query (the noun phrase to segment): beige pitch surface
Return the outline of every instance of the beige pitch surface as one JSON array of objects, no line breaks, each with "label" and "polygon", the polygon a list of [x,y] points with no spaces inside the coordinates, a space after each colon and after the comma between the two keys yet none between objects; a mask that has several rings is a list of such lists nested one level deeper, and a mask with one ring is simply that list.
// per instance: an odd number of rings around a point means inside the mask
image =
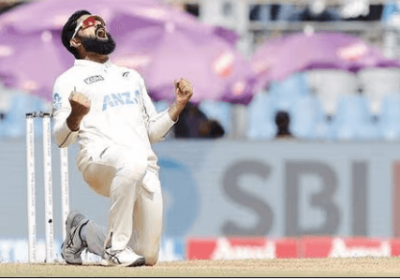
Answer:
[{"label": "beige pitch surface", "polygon": [[136,277],[189,277],[193,276],[212,277],[246,277],[259,276],[263,277],[304,276],[308,277],[317,276],[322,277],[326,276],[343,277],[349,277],[356,276],[367,277],[371,276],[380,277],[389,276],[400,277],[400,258],[360,258],[294,259],[254,260],[220,260],[216,261],[208,260],[172,262],[167,262],[159,263],[152,267],[138,267],[134,268],[118,267],[104,267],[97,265],[92,265],[74,266],[62,264],[38,264],[34,265],[24,264],[0,264],[0,277],[127,277],[131,276]]}]

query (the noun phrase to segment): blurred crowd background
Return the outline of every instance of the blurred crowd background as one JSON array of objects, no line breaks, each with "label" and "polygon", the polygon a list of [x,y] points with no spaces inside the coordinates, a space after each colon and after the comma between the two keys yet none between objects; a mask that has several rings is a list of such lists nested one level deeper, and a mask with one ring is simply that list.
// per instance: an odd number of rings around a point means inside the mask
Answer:
[{"label": "blurred crowd background", "polygon": [[[221,88],[211,87],[212,81],[207,86],[205,78],[198,82],[209,88],[210,94],[197,99],[184,112],[177,126],[169,133],[168,138],[215,138],[271,140],[277,138],[309,140],[365,140],[400,141],[400,69],[397,62],[400,57],[400,1],[366,0],[288,0],[281,1],[267,0],[162,0],[156,1],[181,13],[189,14],[196,21],[213,26],[220,37],[229,42],[233,52],[241,56],[242,64],[230,61],[231,57],[225,55],[219,62],[221,66],[231,63],[240,70],[245,63],[240,75],[232,75],[229,85],[224,88],[224,95],[220,94]],[[3,60],[10,52],[0,41],[0,95],[0,139],[23,137],[25,132],[24,113],[30,111],[51,111],[51,89],[13,82],[6,81],[13,73]],[[380,52],[379,62],[362,63],[355,68],[331,63],[330,39],[325,40],[326,44],[320,44],[311,38],[321,34],[345,34],[359,41],[342,46],[348,50],[333,49],[344,60],[356,63],[370,52],[369,48]],[[0,5],[0,25],[6,28],[14,23],[6,18],[8,14],[42,0],[1,0]],[[159,93],[159,89],[149,86],[149,92],[155,102],[157,110],[165,110],[172,100]],[[279,44],[279,39],[303,35],[310,43],[299,43],[300,50],[296,54],[296,41]],[[115,62],[142,70],[138,64],[127,62],[126,56],[116,54]],[[143,71],[146,82],[150,85],[155,78]],[[192,56],[202,56],[202,48],[193,49]],[[276,56],[288,58],[274,62],[267,61]],[[312,56],[305,61],[297,61],[301,55]],[[205,68],[199,70],[198,76],[207,75]],[[290,64],[291,69],[283,72],[279,69]],[[44,28],[40,36],[44,41],[47,33]],[[168,59],[163,57],[164,67],[168,68]],[[133,41],[132,48],[143,48]],[[315,52],[322,52],[316,59],[312,57]],[[54,74],[62,74],[61,70],[53,69]],[[47,84],[55,82],[49,75]],[[261,70],[263,59],[267,65]],[[38,93],[31,88],[37,88],[42,92]],[[242,92],[246,97],[241,99]],[[26,64],[31,63],[24,58]]]}]

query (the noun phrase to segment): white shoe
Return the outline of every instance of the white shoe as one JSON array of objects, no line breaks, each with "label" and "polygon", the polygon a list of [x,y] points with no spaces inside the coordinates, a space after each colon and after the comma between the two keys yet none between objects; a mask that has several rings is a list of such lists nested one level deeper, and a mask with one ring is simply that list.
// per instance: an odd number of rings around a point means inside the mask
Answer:
[{"label": "white shoe", "polygon": [[140,266],[145,264],[145,259],[142,257],[138,255],[129,247],[126,248],[126,249],[118,251],[112,251],[108,249],[105,250],[104,259],[101,260],[101,265],[106,266],[120,266],[131,267]]}]

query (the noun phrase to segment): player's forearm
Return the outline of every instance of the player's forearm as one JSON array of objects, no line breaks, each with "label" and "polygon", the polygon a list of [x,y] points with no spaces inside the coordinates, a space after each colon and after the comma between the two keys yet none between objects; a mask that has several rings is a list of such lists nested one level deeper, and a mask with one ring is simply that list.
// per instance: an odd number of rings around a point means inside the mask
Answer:
[{"label": "player's forearm", "polygon": [[68,125],[66,120],[69,113],[65,114],[60,112],[56,112],[54,115],[54,127],[53,129],[55,138],[57,143],[59,147],[66,147],[71,144],[72,144],[76,141],[78,134],[77,130],[76,132],[75,132],[70,129]]},{"label": "player's forearm", "polygon": [[175,100],[173,104],[169,107],[168,112],[172,120],[175,122],[178,120],[179,116],[184,109],[187,103],[187,101],[179,101]]},{"label": "player's forearm", "polygon": [[172,127],[175,123],[167,111],[164,111],[156,116],[153,120],[149,122],[148,132],[149,138],[151,143],[156,143],[164,139],[164,137]]},{"label": "player's forearm", "polygon": [[82,120],[82,117],[77,116],[71,113],[66,120],[66,122],[68,126],[71,131],[78,131],[80,127],[80,124]]}]

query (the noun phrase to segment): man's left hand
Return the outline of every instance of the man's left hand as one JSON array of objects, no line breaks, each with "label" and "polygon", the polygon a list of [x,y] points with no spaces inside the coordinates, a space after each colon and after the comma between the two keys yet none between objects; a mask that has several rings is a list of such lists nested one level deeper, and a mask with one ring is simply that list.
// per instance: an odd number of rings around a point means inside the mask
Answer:
[{"label": "man's left hand", "polygon": [[175,82],[175,86],[176,100],[179,104],[183,104],[186,105],[189,101],[193,94],[193,88],[190,82],[187,80],[183,78],[179,79],[181,80]]}]

